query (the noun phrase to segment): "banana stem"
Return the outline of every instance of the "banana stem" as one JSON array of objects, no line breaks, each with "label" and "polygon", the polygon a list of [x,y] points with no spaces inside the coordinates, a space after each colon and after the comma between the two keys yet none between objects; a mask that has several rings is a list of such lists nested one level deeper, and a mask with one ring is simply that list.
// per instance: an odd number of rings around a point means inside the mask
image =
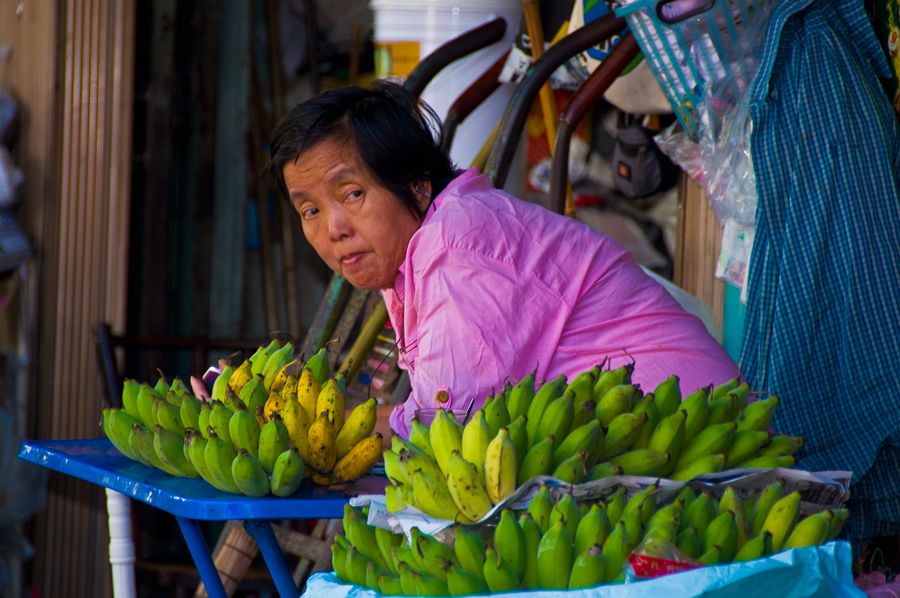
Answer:
[{"label": "banana stem", "polygon": [[338,371],[342,372],[348,383],[352,381],[366,356],[369,354],[386,322],[388,317],[386,307],[383,301],[378,301],[372,313],[366,321],[343,363]]}]

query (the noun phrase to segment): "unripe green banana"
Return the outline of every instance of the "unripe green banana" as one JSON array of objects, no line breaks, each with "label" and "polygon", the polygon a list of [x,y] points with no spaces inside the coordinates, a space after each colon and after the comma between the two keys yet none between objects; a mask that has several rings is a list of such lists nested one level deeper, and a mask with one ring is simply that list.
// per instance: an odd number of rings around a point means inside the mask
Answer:
[{"label": "unripe green banana", "polygon": [[360,553],[357,547],[351,544],[347,550],[347,558],[345,567],[350,582],[356,585],[365,587],[366,583],[366,572],[367,566],[370,561]]},{"label": "unripe green banana", "polygon": [[407,476],[406,469],[401,467],[398,454],[392,450],[388,450],[383,452],[383,457],[385,472],[389,480],[393,483],[397,482],[405,484],[411,484],[411,479]]},{"label": "unripe green banana", "polygon": [[617,457],[613,457],[610,462],[614,465],[619,467],[624,475],[649,476],[657,475],[660,471],[669,461],[669,457],[667,454],[654,451],[650,449],[636,449],[621,454]]},{"label": "unripe green banana", "polygon": [[511,391],[507,403],[507,409],[510,419],[514,420],[521,416],[527,416],[528,410],[535,395],[535,373],[533,372],[527,375],[517,382]]},{"label": "unripe green banana", "polygon": [[421,596],[444,596],[448,595],[448,587],[445,579],[437,577],[433,575],[423,574],[419,574],[418,576],[414,575],[416,587],[416,593]]},{"label": "unripe green banana", "polygon": [[598,504],[593,504],[588,512],[580,520],[574,537],[575,555],[581,555],[591,547],[596,544],[602,545],[610,531],[610,523],[607,517],[605,507]]},{"label": "unripe green banana", "polygon": [[713,545],[699,556],[697,560],[704,565],[710,566],[718,564],[722,562],[721,549],[718,545]]},{"label": "unripe green banana", "polygon": [[484,582],[484,578],[483,569],[485,557],[485,547],[483,539],[479,534],[472,530],[463,526],[456,526],[453,547],[457,561],[462,568],[471,575]]},{"label": "unripe green banana", "polygon": [[523,544],[525,553],[525,568],[521,583],[522,587],[529,589],[537,588],[539,583],[538,578],[537,555],[542,533],[540,527],[534,520],[530,513],[526,511],[519,517],[519,525],[522,531],[524,540]]},{"label": "unripe green banana", "polygon": [[397,534],[383,528],[374,528],[376,541],[382,560],[387,566],[388,572],[394,575],[398,574],[397,566],[394,560],[393,553],[394,548],[402,543],[404,540],[403,534]]},{"label": "unripe green banana", "polygon": [[739,416],[743,403],[736,393],[730,392],[720,397],[709,400],[709,416],[707,422],[707,427],[711,425],[735,421]]},{"label": "unripe green banana", "polygon": [[602,552],[603,562],[604,581],[609,582],[618,578],[622,573],[622,568],[633,548],[635,541],[628,536],[624,521],[619,521],[615,525],[604,543]]},{"label": "unripe green banana", "polygon": [[705,531],[704,536],[704,551],[707,551],[714,546],[718,546],[720,550],[719,558],[724,562],[728,562],[732,560],[737,550],[739,541],[737,525],[733,514],[727,511],[722,513],[710,522]]},{"label": "unripe green banana", "polygon": [[599,421],[595,419],[581,427],[572,430],[559,445],[554,449],[553,462],[557,466],[570,457],[584,451],[589,453],[593,452],[602,438],[602,429]]},{"label": "unripe green banana", "polygon": [[554,458],[554,451],[553,450],[555,438],[551,436],[538,442],[528,450],[518,471],[517,479],[523,484],[533,478],[542,475],[548,475],[553,472]]},{"label": "unripe green banana", "polygon": [[551,435],[558,439],[563,439],[569,433],[574,416],[574,409],[572,393],[568,392],[548,405],[542,416],[537,428],[535,438],[531,440],[532,445]]},{"label": "unripe green banana", "polygon": [[484,412],[480,410],[475,412],[470,420],[464,427],[461,442],[461,452],[464,459],[474,466],[483,480],[484,478],[484,464],[487,448],[493,436],[485,420]]},{"label": "unripe green banana", "polygon": [[763,532],[769,531],[772,535],[772,543],[773,551],[778,552],[783,548],[787,539],[788,535],[793,527],[799,513],[801,498],[800,493],[795,491],[782,498],[774,504],[767,515],[762,527]]},{"label": "unripe green banana", "polygon": [[256,457],[244,448],[241,448],[232,463],[232,476],[237,487],[243,494],[254,497],[259,497],[267,495],[270,490],[270,483],[269,478]]},{"label": "unripe green banana", "polygon": [[749,539],[738,551],[734,559],[735,562],[742,562],[759,559],[772,553],[771,535],[768,531]]},{"label": "unripe green banana", "polygon": [[160,375],[153,389],[160,395],[164,397],[171,387],[167,379],[161,370],[157,369]]},{"label": "unripe green banana", "polygon": [[550,403],[563,395],[566,384],[566,380],[565,376],[560,376],[553,380],[546,382],[536,391],[535,396],[528,409],[527,416],[526,430],[528,437],[529,444],[534,445],[538,440],[537,436],[538,426],[542,419],[544,412]]},{"label": "unripe green banana", "polygon": [[210,427],[210,420],[212,409],[212,401],[203,401],[201,405],[200,413],[198,417],[198,430],[203,437],[203,438],[208,439],[208,430]]},{"label": "unripe green banana", "polygon": [[698,476],[710,473],[714,473],[722,470],[725,463],[725,454],[714,454],[700,457],[689,464],[682,469],[674,472],[669,478],[675,481],[688,481],[693,479]]},{"label": "unripe green banana", "polygon": [[786,455],[782,456],[760,456],[734,465],[734,469],[745,468],[769,469],[781,467],[790,467],[794,465],[796,459],[791,455]]},{"label": "unripe green banana", "polygon": [[808,516],[798,522],[791,532],[784,544],[784,548],[788,549],[801,547],[816,546],[824,543],[829,537],[830,526],[833,515],[830,511],[823,511]]},{"label": "unripe green banana", "polygon": [[468,517],[462,515],[443,479],[439,481],[424,474],[420,474],[413,477],[413,493],[417,508],[429,515],[443,519],[469,521]]},{"label": "unripe green banana", "polygon": [[709,405],[708,401],[709,387],[703,387],[685,397],[681,405],[681,409],[686,411],[685,432],[685,443],[688,442],[702,430],[706,427],[709,414]]},{"label": "unripe green banana", "polygon": [[613,493],[606,497],[605,501],[607,508],[607,515],[611,525],[613,525],[618,522],[627,504],[628,500],[626,496],[626,488],[623,486],[619,486]]},{"label": "unripe green banana", "polygon": [[165,429],[161,425],[157,425],[154,429],[153,438],[153,448],[160,460],[173,470],[181,477],[193,478],[198,476],[197,471],[184,455],[184,444],[183,435],[176,434]]},{"label": "unripe green banana", "polygon": [[680,529],[683,530],[689,527],[693,528],[700,538],[704,537],[706,530],[709,525],[718,515],[717,504],[707,493],[700,493],[697,498],[685,505],[680,518]]},{"label": "unripe green banana", "polygon": [[222,402],[224,400],[225,390],[229,385],[229,381],[235,370],[234,366],[228,365],[221,371],[214,381],[212,389],[210,393],[210,399]]},{"label": "unripe green banana", "polygon": [[345,504],[344,511],[344,523],[345,533],[350,543],[354,546],[368,559],[383,569],[387,569],[388,566],[379,548],[375,532],[375,528],[369,526],[366,521],[365,516],[359,511]]},{"label": "unripe green banana", "polygon": [[738,387],[739,381],[736,377],[714,387],[710,393],[709,400],[711,401],[719,399]]},{"label": "unripe green banana", "polygon": [[201,407],[201,401],[192,395],[185,395],[180,403],[179,412],[179,420],[183,429],[190,428],[198,429],[199,423],[199,418]]},{"label": "unripe green banana", "polygon": [[129,437],[131,433],[131,427],[139,421],[123,409],[104,408],[103,411],[102,423],[104,432],[116,449],[125,456],[133,460],[143,462],[142,457],[136,452],[132,450],[129,444]]},{"label": "unripe green banana", "polygon": [[773,505],[785,496],[785,489],[783,485],[780,481],[775,481],[765,488],[760,494],[754,506],[751,529],[750,531],[752,536],[758,535],[762,532],[765,521]]},{"label": "unripe green banana", "polygon": [[228,410],[233,412],[236,408],[238,403],[242,402],[239,397],[237,393],[229,388],[226,388],[224,401],[221,402]]},{"label": "unripe green banana", "polygon": [[236,452],[230,442],[222,438],[221,439],[211,426],[208,432],[208,439],[204,451],[204,460],[207,470],[220,487],[231,493],[241,493],[234,480],[231,466],[236,456]]},{"label": "unripe green banana", "polygon": [[676,545],[679,551],[687,557],[693,559],[697,559],[702,552],[702,537],[693,527],[689,526],[682,529],[677,536]]},{"label": "unripe green banana", "polygon": [[122,402],[124,411],[135,420],[143,421],[138,407],[138,395],[140,391],[141,385],[133,379],[127,378],[123,381]]},{"label": "unripe green banana", "polygon": [[845,508],[838,509],[833,509],[832,514],[833,516],[830,525],[828,539],[834,539],[839,535],[843,528],[849,517],[849,510]]},{"label": "unripe green banana", "polygon": [[272,339],[267,345],[260,345],[248,359],[250,363],[251,375],[259,375],[263,373],[267,361],[270,356],[282,346],[277,339]]},{"label": "unripe green banana", "polygon": [[[400,467],[406,472],[406,476],[410,481],[410,485],[415,476],[420,473],[431,477],[435,479],[443,479],[444,475],[435,460],[424,454],[420,453],[416,450],[400,449],[398,453]],[[391,440],[398,438],[395,434]]]},{"label": "unripe green banana", "polygon": [[738,533],[738,545],[742,546],[748,541],[750,534],[750,525],[746,515],[746,511],[740,496],[732,486],[728,486],[725,490],[719,502],[719,513],[730,512],[734,517],[736,526]]},{"label": "unripe green banana", "polygon": [[253,414],[252,415],[242,403],[237,406],[237,410],[230,417],[228,427],[229,437],[236,450],[245,449],[255,457],[258,452],[260,433],[260,429]]},{"label": "unripe green banana", "polygon": [[680,381],[678,375],[671,375],[657,386],[653,392],[654,400],[661,420],[675,413],[680,406],[681,401]]},{"label": "unripe green banana", "polygon": [[447,481],[447,487],[452,498],[459,510],[471,521],[478,521],[491,509],[492,503],[484,487],[483,477],[473,465],[463,458],[457,450],[451,456]]},{"label": "unripe green banana", "polygon": [[[264,386],[264,382],[260,376],[254,376],[240,391],[237,396],[239,401],[244,404],[251,413],[255,413],[256,409],[260,407],[264,407],[268,394]],[[230,395],[226,389],[226,396]],[[232,399],[232,403],[238,403]]]},{"label": "unripe green banana", "polygon": [[320,385],[324,384],[328,378],[328,372],[327,351],[323,346],[312,356],[307,360],[304,366],[305,369],[309,369],[312,374],[315,381]]},{"label": "unripe green banana", "polygon": [[451,566],[447,572],[447,587],[450,595],[457,596],[463,596],[477,594],[487,594],[490,590],[481,577],[476,577],[470,573],[458,566]]},{"label": "unripe green banana", "polygon": [[573,561],[573,554],[572,537],[563,521],[559,520],[551,526],[541,539],[537,551],[538,584],[540,588],[549,589],[567,589]]},{"label": "unripe green banana", "polygon": [[302,481],[304,473],[304,464],[297,447],[292,447],[280,454],[274,463],[270,481],[270,488],[273,494],[277,496],[284,497],[293,495],[299,487]]},{"label": "unripe green banana", "polygon": [[430,428],[430,440],[436,462],[445,477],[448,472],[451,453],[455,450],[461,451],[462,437],[462,431],[456,423],[450,419],[445,410],[439,408],[436,412]]},{"label": "unripe green banana", "polygon": [[371,561],[367,563],[366,578],[365,587],[379,591],[378,578],[384,576],[385,574],[384,570]]},{"label": "unripe green banana", "polygon": [[377,589],[381,594],[386,596],[399,595],[403,593],[403,589],[399,580],[394,572],[394,575],[383,574],[378,577],[377,582],[378,586]]},{"label": "unripe green banana", "polygon": [[188,428],[185,432],[185,437],[184,442],[188,459],[202,478],[215,488],[224,491],[229,491],[228,489],[219,485],[217,478],[213,477],[206,466],[204,453],[207,441],[198,431],[192,428]]},{"label": "unripe green banana", "polygon": [[662,419],[652,433],[648,443],[648,448],[657,452],[668,454],[670,467],[662,469],[664,473],[672,473],[667,469],[672,469],[684,443],[685,433],[685,424],[687,413],[681,409]]},{"label": "unripe green banana", "polygon": [[156,426],[158,424],[168,431],[180,436],[185,432],[180,421],[179,409],[164,399],[155,398],[153,402],[152,415]]},{"label": "unripe green banana", "polygon": [[581,517],[581,511],[573,496],[569,494],[564,494],[556,503],[551,511],[549,521],[549,527],[552,528],[556,522],[562,521],[567,528],[569,536],[574,540]]},{"label": "unripe green banana", "polygon": [[526,560],[525,540],[523,532],[510,509],[502,509],[501,516],[494,533],[494,545],[503,560],[508,563],[515,577],[520,580],[525,572]]},{"label": "unripe green banana", "polygon": [[497,435],[490,443],[486,452],[485,461],[485,484],[488,495],[493,503],[497,504],[516,490],[517,460],[514,447],[505,428],[501,428]]},{"label": "unripe green banana", "polygon": [[672,503],[657,510],[646,524],[645,533],[646,538],[652,536],[673,545],[676,543],[678,534],[679,524],[682,507],[681,503]]},{"label": "unripe green banana", "polygon": [[485,552],[485,561],[483,567],[483,573],[486,584],[492,593],[496,593],[507,592],[515,589],[519,586],[520,580],[515,574],[510,564],[503,559],[495,550],[494,548],[489,546]]},{"label": "unripe green banana", "polygon": [[272,419],[267,422],[260,431],[258,450],[257,456],[263,468],[267,473],[272,473],[275,462],[282,453],[290,448],[289,437],[288,430],[279,416],[275,414]]},{"label": "unripe green banana", "polygon": [[516,456],[516,464],[517,470],[521,465],[525,457],[530,446],[528,442],[526,426],[527,422],[525,415],[520,417],[512,421],[507,428],[510,440],[515,448]]},{"label": "unripe green banana", "polygon": [[332,560],[332,568],[341,580],[347,583],[353,583],[349,578],[346,568],[346,562],[347,558],[346,551],[339,543],[335,542],[331,544]]},{"label": "unripe green banana", "polygon": [[139,423],[134,423],[129,438],[129,448],[134,452],[140,455],[144,462],[150,463],[152,466],[162,470],[171,475],[178,475],[174,470],[160,460],[153,447],[153,433]]},{"label": "unripe green banana", "polygon": [[398,483],[385,486],[385,503],[389,512],[394,513],[400,512],[409,504],[415,504],[408,499],[408,489],[412,486],[408,486]]},{"label": "unripe green banana", "polygon": [[573,421],[571,427],[573,430],[586,424],[597,418],[595,416],[596,403],[592,400],[589,400],[574,406],[574,410]]},{"label": "unripe green banana", "polygon": [[[658,482],[657,482],[635,493],[629,498],[622,511],[621,518],[631,512],[637,512],[640,516],[640,521],[641,525],[645,525],[656,511],[656,506],[654,496],[659,490]],[[632,535],[631,537],[639,539],[639,536]]]},{"label": "unripe green banana", "polygon": [[594,400],[597,402],[611,389],[615,386],[626,384],[631,384],[631,377],[634,367],[634,362],[624,365],[617,368],[604,371],[599,374],[593,389]]},{"label": "unripe green banana", "polygon": [[768,433],[763,431],[747,430],[742,430],[735,433],[731,445],[725,453],[726,457],[726,466],[731,468],[737,464],[749,460],[759,453],[760,449],[769,439]]},{"label": "unripe green banana", "polygon": [[804,442],[803,438],[799,436],[779,435],[774,435],[766,445],[759,450],[758,456],[762,457],[769,456],[787,456],[792,455],[801,448]]},{"label": "unripe green banana", "polygon": [[595,416],[602,423],[604,427],[608,427],[613,420],[620,415],[631,411],[639,392],[638,387],[631,384],[622,384],[613,387],[596,401]]},{"label": "unripe green banana", "polygon": [[556,467],[551,475],[555,478],[563,482],[571,484],[577,484],[583,480],[587,474],[587,452],[583,451],[570,456],[564,460]]},{"label": "unripe green banana", "polygon": [[676,471],[683,469],[702,456],[714,454],[724,454],[732,443],[736,427],[734,422],[715,424],[705,428],[687,442],[680,452],[675,467]]},{"label": "unripe green banana", "polygon": [[213,429],[220,438],[225,439],[230,439],[229,422],[233,412],[225,404],[220,402],[212,401],[210,404],[211,408],[208,425]]},{"label": "unripe green banana", "polygon": [[642,427],[641,432],[634,444],[632,448],[641,449],[649,448],[650,439],[660,420],[659,414],[652,394],[647,394],[638,398],[632,410],[632,413],[647,413],[647,420]]},{"label": "unripe green banana", "polygon": [[738,421],[738,430],[743,430],[750,429],[760,431],[768,431],[772,419],[776,408],[780,401],[777,396],[773,395],[766,399],[756,401],[746,406],[742,415]]},{"label": "unripe green banana", "polygon": [[550,513],[555,505],[555,501],[552,494],[546,485],[541,485],[538,491],[532,499],[528,507],[528,512],[539,527],[543,535],[549,528]]},{"label": "unripe green banana", "polygon": [[412,569],[406,562],[403,562],[398,565],[399,577],[403,595],[414,596],[418,594],[416,580],[417,572]]},{"label": "unripe green banana", "polygon": [[486,402],[482,409],[488,427],[492,438],[497,434],[500,429],[509,425],[511,420],[507,407],[506,402],[502,396],[499,396],[494,399]]},{"label": "unripe green banana", "polygon": [[288,364],[294,357],[292,344],[288,342],[278,349],[274,351],[269,355],[261,372],[264,378],[264,384],[267,391],[270,388],[276,376],[282,367]]},{"label": "unripe green banana", "polygon": [[418,418],[412,418],[410,426],[409,442],[421,451],[434,459],[434,453],[430,443],[429,430]]},{"label": "unripe green banana", "polygon": [[603,582],[604,574],[603,566],[602,549],[601,545],[593,545],[587,550],[576,557],[572,567],[568,587],[570,589],[588,588],[596,586]]},{"label": "unripe green banana", "polygon": [[640,434],[642,427],[647,420],[647,414],[623,413],[610,422],[603,444],[600,459],[607,460],[628,450],[634,443]]},{"label": "unripe green banana", "polygon": [[593,480],[620,475],[624,473],[621,467],[610,462],[606,461],[607,462],[602,462],[595,465],[590,469],[587,476],[589,480]]}]

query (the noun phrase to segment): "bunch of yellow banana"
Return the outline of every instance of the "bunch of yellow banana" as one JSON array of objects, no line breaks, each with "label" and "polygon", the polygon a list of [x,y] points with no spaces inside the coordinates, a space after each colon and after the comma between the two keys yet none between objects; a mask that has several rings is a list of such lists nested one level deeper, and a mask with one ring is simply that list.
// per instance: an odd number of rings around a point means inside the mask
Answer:
[{"label": "bunch of yellow banana", "polygon": [[671,503],[657,505],[658,487],[654,485],[628,496],[625,486],[617,488],[603,500],[579,505],[570,494],[563,493],[557,498],[547,486],[542,486],[525,511],[502,510],[495,527],[456,525],[446,543],[412,528],[410,538],[367,525],[364,513],[347,506],[343,518],[344,534],[336,537],[332,549],[334,571],[342,580],[389,595],[467,595],[541,589],[578,589],[619,582],[625,578],[628,558],[635,549],[645,553],[680,554],[680,560],[700,565],[755,560],[785,549],[822,544],[839,533],[848,515],[846,509],[821,511],[797,521],[800,501],[797,493],[786,494],[779,482],[749,499],[743,499],[730,487],[718,498],[686,487]]}]

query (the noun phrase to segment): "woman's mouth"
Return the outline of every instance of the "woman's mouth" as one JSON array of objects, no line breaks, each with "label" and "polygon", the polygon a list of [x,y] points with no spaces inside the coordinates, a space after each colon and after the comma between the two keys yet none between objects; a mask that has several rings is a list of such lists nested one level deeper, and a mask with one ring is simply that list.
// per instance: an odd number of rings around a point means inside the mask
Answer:
[{"label": "woman's mouth", "polygon": [[365,256],[365,252],[357,252],[342,256],[340,260],[342,267],[353,267],[357,265],[363,258]]}]

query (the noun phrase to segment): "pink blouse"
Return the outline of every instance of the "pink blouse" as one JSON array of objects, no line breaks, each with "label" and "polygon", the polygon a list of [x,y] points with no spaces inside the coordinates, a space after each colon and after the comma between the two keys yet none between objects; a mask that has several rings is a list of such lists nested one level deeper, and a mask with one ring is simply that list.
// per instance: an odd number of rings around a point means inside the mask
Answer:
[{"label": "pink blouse", "polygon": [[633,378],[647,393],[672,373],[680,376],[682,393],[738,376],[738,368],[696,317],[684,311],[665,289],[648,277],[619,244],[576,221],[515,198],[492,187],[488,180],[472,168],[456,178],[435,199],[419,230],[413,235],[393,288],[382,290],[391,322],[399,339],[400,367],[409,371],[412,391],[407,401],[393,410],[390,422],[394,432],[407,437],[411,420],[419,408],[434,409],[436,391],[447,390],[453,410],[478,409],[488,395],[536,370],[538,382],[564,374],[571,377],[609,357],[612,368],[636,360]]}]

